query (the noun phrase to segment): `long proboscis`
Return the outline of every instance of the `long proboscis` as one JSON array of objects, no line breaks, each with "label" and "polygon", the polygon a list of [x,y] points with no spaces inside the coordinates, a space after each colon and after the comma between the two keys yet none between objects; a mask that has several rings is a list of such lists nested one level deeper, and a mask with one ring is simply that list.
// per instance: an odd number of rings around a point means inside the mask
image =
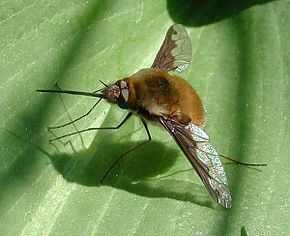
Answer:
[{"label": "long proboscis", "polygon": [[78,95],[94,97],[102,98],[106,98],[103,94],[99,93],[95,93],[79,91],[63,90],[50,90],[44,89],[40,89],[35,91],[38,91],[36,92],[52,93],[62,93],[67,94]]}]

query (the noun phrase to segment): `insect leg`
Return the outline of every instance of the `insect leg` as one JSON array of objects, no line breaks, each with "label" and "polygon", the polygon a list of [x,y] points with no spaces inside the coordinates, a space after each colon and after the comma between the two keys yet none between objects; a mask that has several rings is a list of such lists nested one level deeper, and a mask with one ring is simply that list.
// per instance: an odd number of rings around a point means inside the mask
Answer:
[{"label": "insect leg", "polygon": [[[98,105],[101,100],[101,97],[91,108],[88,112],[81,116],[69,122],[62,125],[50,127],[47,129],[49,130],[61,128],[71,124],[81,119],[90,114],[93,109]],[[55,86],[56,86],[58,90],[62,91],[62,90],[56,81]]]},{"label": "insect leg", "polygon": [[134,114],[130,112],[130,113],[127,114],[127,115],[122,122],[118,125],[114,127],[95,127],[82,130],[66,134],[67,135],[60,136],[49,140],[49,142],[53,142],[53,141],[57,140],[73,135],[78,134],[89,131],[98,130],[103,130],[114,129],[118,129]]},{"label": "insect leg", "polygon": [[[71,121],[72,121],[72,119],[70,115],[68,110],[67,109],[63,99],[61,95],[62,94],[59,94],[61,101],[68,116]],[[59,91],[63,91],[58,84],[58,81],[57,83],[56,81],[55,86],[58,90]],[[79,135],[81,142],[83,148],[85,148],[84,142],[83,139],[81,135]],[[66,143],[70,143],[69,144],[72,148],[74,151],[74,148],[71,141],[70,140]],[[74,123],[72,123],[74,127],[77,130],[75,131],[79,131],[77,127]],[[50,131],[49,127],[48,130],[49,131]],[[54,136],[56,135],[54,134],[53,134]],[[49,142],[50,144],[50,141]]]},{"label": "insect leg", "polygon": [[61,128],[76,122],[77,121],[83,118],[91,113],[93,109],[97,106],[102,99],[101,97],[90,109],[88,112],[81,116],[69,122],[62,125],[49,127],[48,130],[56,129]]},{"label": "insect leg", "polygon": [[145,144],[151,141],[151,135],[146,122],[145,120],[141,118],[141,120],[145,128],[148,138],[149,139],[141,143],[129,150],[121,154],[117,160],[113,163],[111,167],[110,167],[102,178],[100,182],[102,184],[105,179],[109,173],[122,159],[122,158],[131,152],[135,150]]},{"label": "insect leg", "polygon": [[219,155],[219,156],[226,159],[236,163],[239,164],[249,166],[267,166],[267,164],[265,163],[249,163],[238,161],[224,155],[220,154]]}]

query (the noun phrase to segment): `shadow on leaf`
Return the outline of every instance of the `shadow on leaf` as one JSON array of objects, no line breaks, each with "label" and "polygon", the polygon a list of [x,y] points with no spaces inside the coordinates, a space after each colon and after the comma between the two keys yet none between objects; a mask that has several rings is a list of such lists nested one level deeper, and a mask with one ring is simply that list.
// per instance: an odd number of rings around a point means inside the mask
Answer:
[{"label": "shadow on leaf", "polygon": [[199,0],[180,0],[182,1],[167,0],[167,8],[170,16],[174,22],[182,24],[186,26],[199,26],[206,25],[223,20],[224,19],[232,16],[242,11],[255,5],[262,4],[273,1],[274,0],[253,0],[241,1],[243,0],[234,1],[222,0],[224,1],[209,0],[205,1]]},{"label": "shadow on leaf", "polygon": [[[104,181],[103,185],[120,189],[143,196],[153,198],[169,198],[181,201],[187,201],[214,209],[219,209],[212,200],[202,185],[176,179],[171,176],[168,178],[159,178],[153,179],[158,175],[167,172],[175,163],[178,155],[178,151],[174,149],[169,149],[159,142],[153,141],[148,144],[127,155],[113,168]],[[104,175],[121,153],[138,144],[137,142],[133,143],[122,143],[112,140],[112,135],[102,135],[100,141],[95,142],[87,149],[83,151],[69,155],[61,153],[51,156],[52,163],[58,172],[68,181],[87,186],[100,186],[100,181]]]}]

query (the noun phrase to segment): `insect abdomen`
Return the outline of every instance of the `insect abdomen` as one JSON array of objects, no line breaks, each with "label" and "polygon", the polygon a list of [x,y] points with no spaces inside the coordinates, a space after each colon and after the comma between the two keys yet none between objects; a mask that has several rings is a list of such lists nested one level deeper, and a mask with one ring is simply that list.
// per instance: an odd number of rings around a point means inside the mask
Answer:
[{"label": "insect abdomen", "polygon": [[189,116],[191,119],[191,123],[192,123],[201,127],[205,127],[205,114],[201,99],[197,93],[189,83],[185,80],[179,77],[175,76],[173,77],[174,81],[179,81],[176,86],[178,87],[179,95],[180,107],[180,111],[185,114]]}]

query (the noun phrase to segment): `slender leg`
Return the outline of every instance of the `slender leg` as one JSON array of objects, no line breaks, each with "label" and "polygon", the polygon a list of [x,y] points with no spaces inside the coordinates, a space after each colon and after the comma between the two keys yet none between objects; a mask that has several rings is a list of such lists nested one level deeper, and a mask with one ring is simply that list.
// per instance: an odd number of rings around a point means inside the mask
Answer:
[{"label": "slender leg", "polygon": [[267,164],[265,163],[247,163],[238,161],[224,155],[220,154],[219,155],[219,156],[226,159],[236,163],[239,164],[249,166],[267,166]]},{"label": "slender leg", "polygon": [[102,184],[105,179],[109,173],[122,159],[122,158],[131,152],[135,150],[145,144],[151,141],[151,135],[146,122],[145,120],[141,118],[141,120],[145,128],[148,138],[149,139],[141,143],[129,150],[121,154],[119,157],[107,171],[103,177],[102,178],[100,182]]},{"label": "slender leg", "polygon": [[[63,99],[62,98],[61,94],[59,94],[61,101],[70,120],[72,120],[68,110],[67,109]],[[82,145],[85,150],[85,147],[83,139],[81,135],[79,135],[81,142]],[[58,84],[58,82],[56,82],[55,85],[59,91],[63,91],[62,90]],[[66,143],[69,143],[72,149],[75,150],[70,140]],[[74,127],[76,130],[77,132],[78,130],[78,129],[76,125],[74,124],[76,123],[72,123]],[[49,131],[50,131],[49,127],[48,130]],[[54,134],[53,134],[54,136],[56,135]]]},{"label": "slender leg", "polygon": [[130,113],[127,114],[127,115],[122,122],[118,125],[114,127],[98,127],[90,128],[74,132],[70,133],[67,134],[59,137],[54,138],[50,140],[49,141],[49,142],[53,142],[53,141],[57,140],[73,135],[78,134],[89,131],[98,130],[103,130],[114,129],[118,129],[134,114],[130,112]]},{"label": "slender leg", "polygon": [[77,121],[83,118],[91,113],[93,109],[97,106],[102,99],[101,97],[90,109],[88,112],[81,116],[69,122],[62,125],[50,127],[47,129],[49,130],[61,128],[76,122]]},{"label": "slender leg", "polygon": [[92,93],[96,93],[102,91],[104,88],[100,89],[99,89],[92,92]]},{"label": "slender leg", "polygon": [[[93,109],[98,105],[101,100],[101,98],[100,98],[87,113],[77,118],[76,119],[62,125],[50,127],[47,129],[49,130],[61,128],[71,124],[81,119],[90,114]],[[55,83],[55,85],[60,91],[63,90],[59,87],[58,83]]]},{"label": "slender leg", "polygon": [[57,81],[55,84],[55,86],[61,91],[62,90],[59,86]]}]

